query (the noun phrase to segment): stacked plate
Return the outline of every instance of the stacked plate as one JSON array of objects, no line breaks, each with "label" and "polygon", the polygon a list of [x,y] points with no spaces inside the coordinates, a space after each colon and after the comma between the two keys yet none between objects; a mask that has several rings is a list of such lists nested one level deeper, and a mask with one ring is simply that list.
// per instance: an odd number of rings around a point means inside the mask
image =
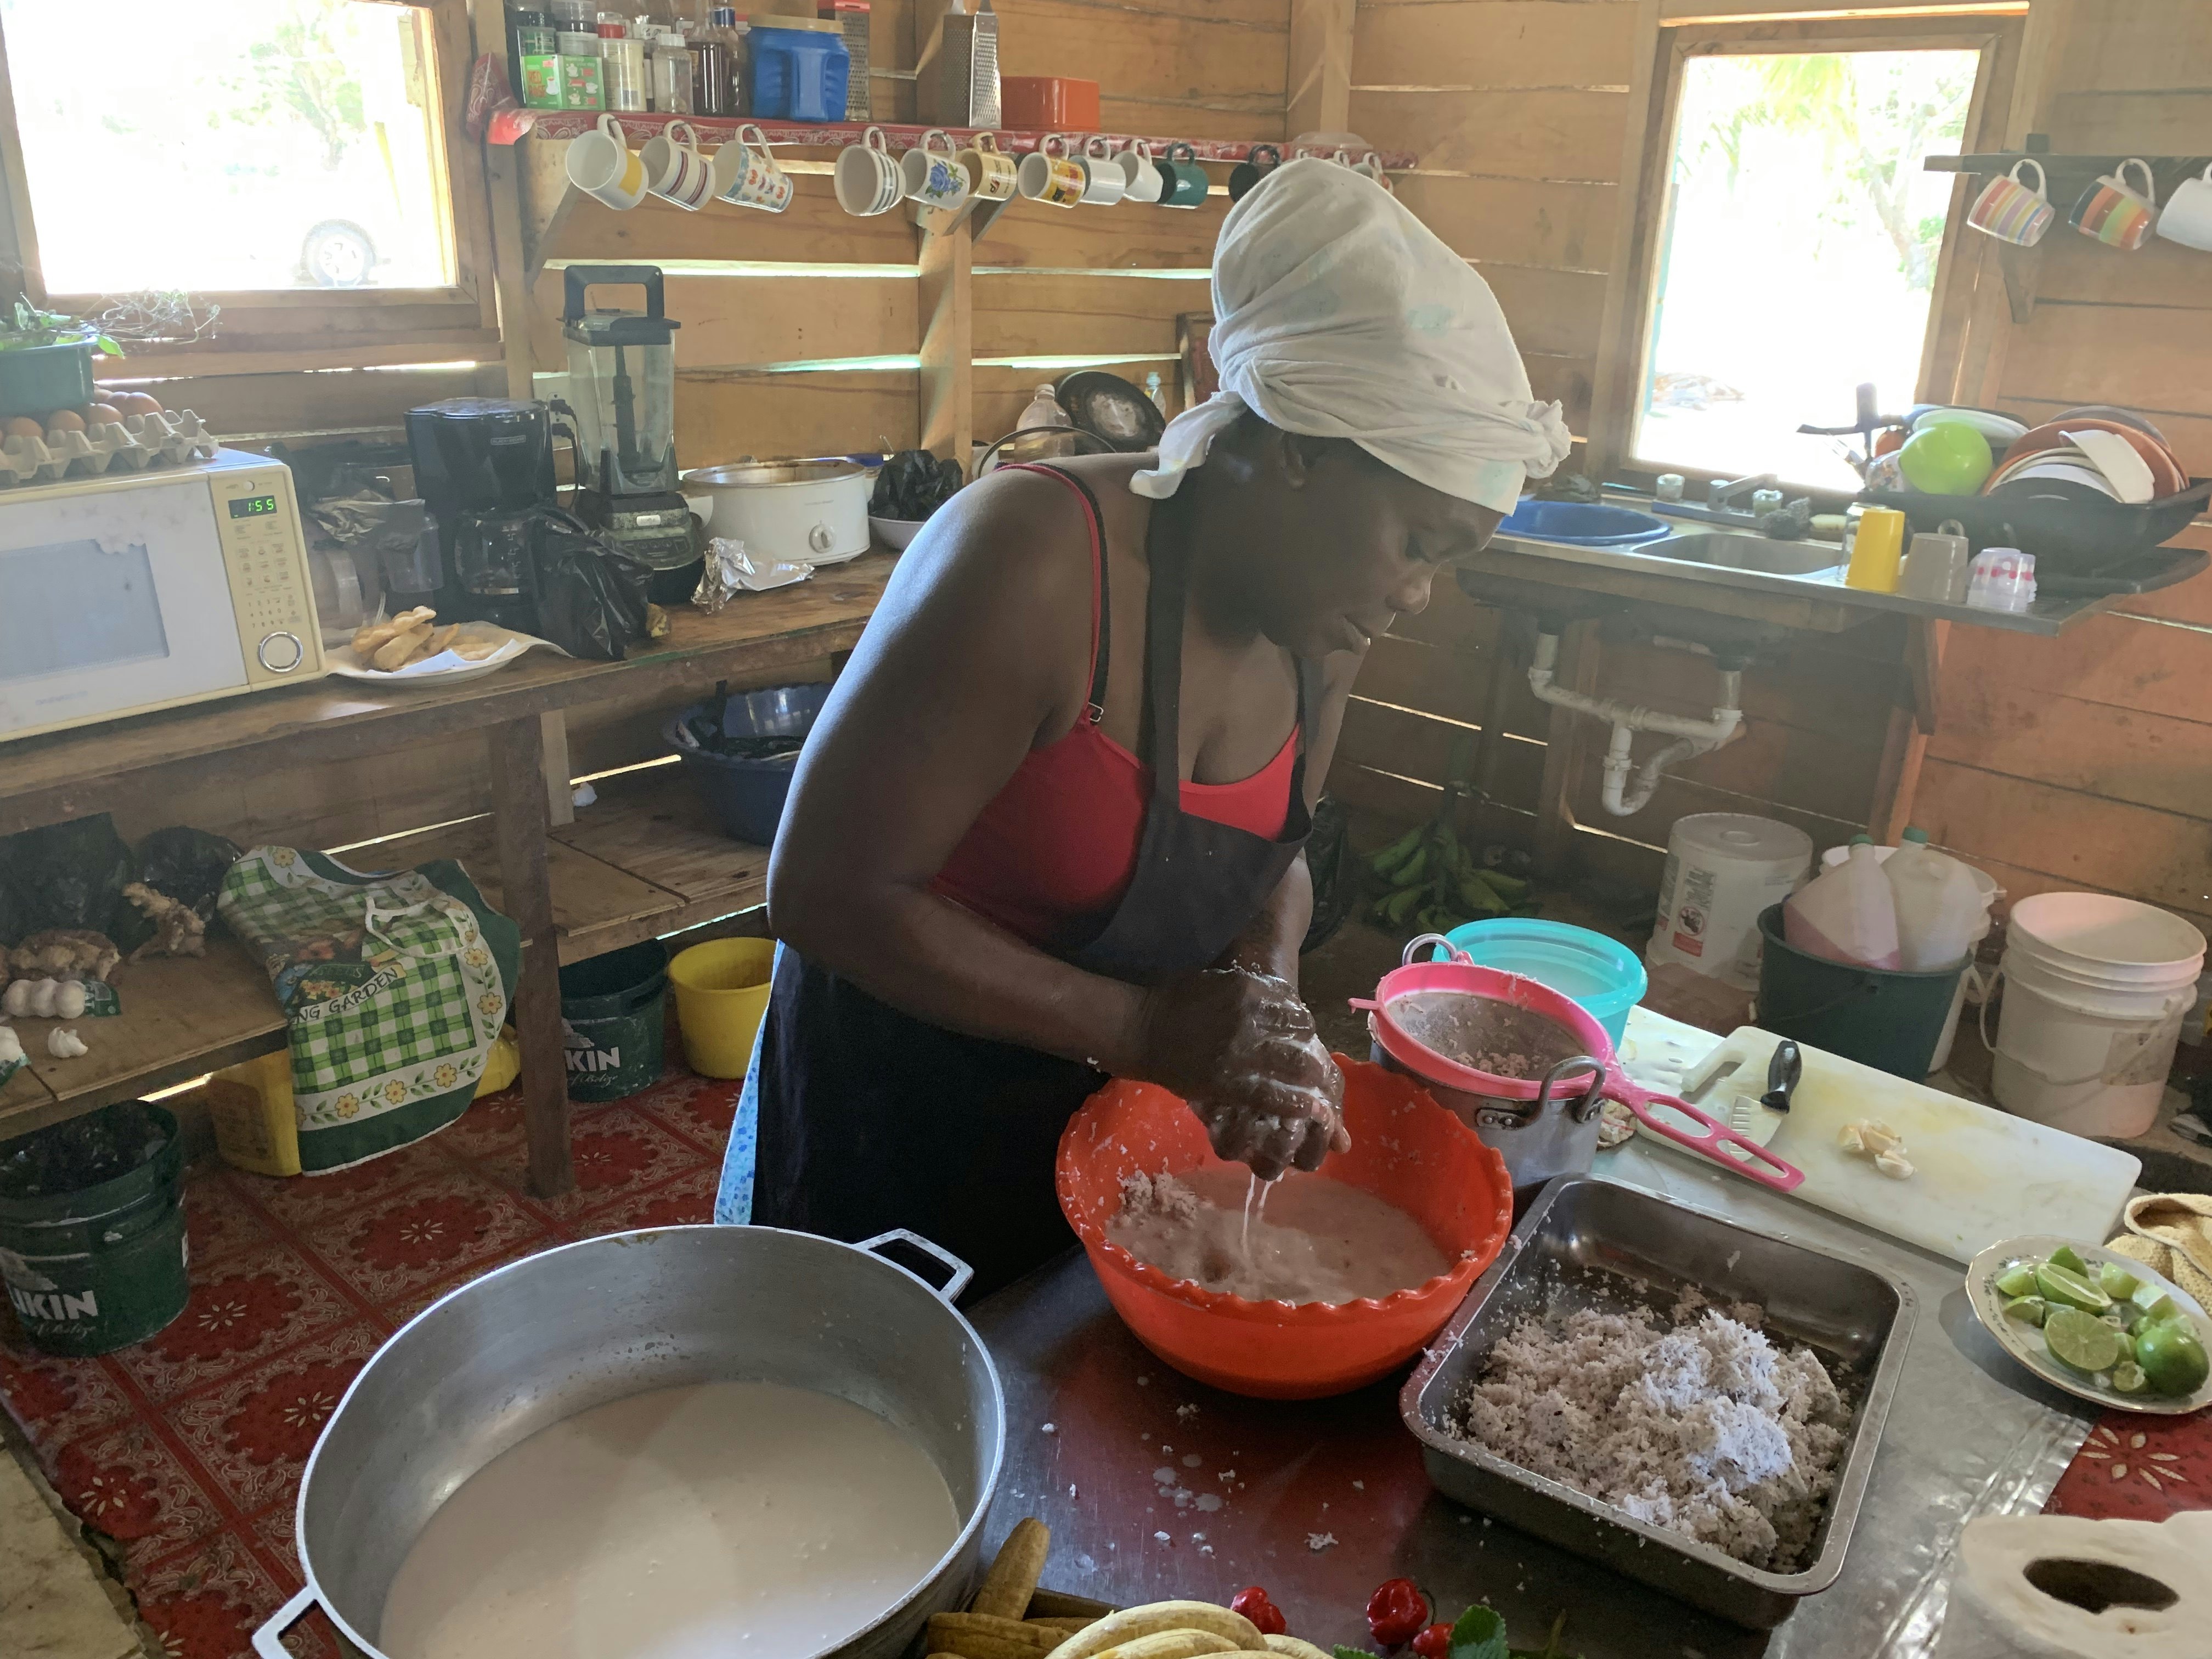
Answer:
[{"label": "stacked plate", "polygon": [[2068,411],[2051,422],[2025,431],[2013,441],[1982,488],[1985,495],[2063,497],[2086,501],[2100,498],[2136,506],[2175,495],[2187,488],[2190,480],[2160,434],[2142,417],[2123,410],[2087,408]]}]

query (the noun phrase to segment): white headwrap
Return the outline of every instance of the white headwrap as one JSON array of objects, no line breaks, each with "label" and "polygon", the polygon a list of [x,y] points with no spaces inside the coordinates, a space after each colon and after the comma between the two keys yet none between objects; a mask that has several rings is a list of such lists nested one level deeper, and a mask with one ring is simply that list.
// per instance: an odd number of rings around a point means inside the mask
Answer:
[{"label": "white headwrap", "polygon": [[1537,403],[1500,307],[1483,279],[1385,189],[1351,168],[1315,157],[1285,164],[1231,210],[1218,241],[1212,279],[1215,320],[1208,343],[1223,390],[1167,425],[1156,470],[1134,474],[1132,489],[1158,500],[1173,495],[1187,471],[1201,464],[1213,439],[1249,408],[1289,433],[1349,439],[1396,471],[1451,495],[1510,514],[1527,477],[1546,477],[1569,453],[1571,440],[1558,403]]}]

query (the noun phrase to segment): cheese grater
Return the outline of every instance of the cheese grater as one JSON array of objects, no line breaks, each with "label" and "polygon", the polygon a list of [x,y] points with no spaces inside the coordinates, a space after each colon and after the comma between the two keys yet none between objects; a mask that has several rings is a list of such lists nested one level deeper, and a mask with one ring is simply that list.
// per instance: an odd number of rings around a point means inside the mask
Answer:
[{"label": "cheese grater", "polygon": [[965,11],[961,0],[952,0],[917,68],[917,111],[923,125],[959,128],[997,128],[1001,119],[997,20],[990,0],[978,0],[978,10]]}]

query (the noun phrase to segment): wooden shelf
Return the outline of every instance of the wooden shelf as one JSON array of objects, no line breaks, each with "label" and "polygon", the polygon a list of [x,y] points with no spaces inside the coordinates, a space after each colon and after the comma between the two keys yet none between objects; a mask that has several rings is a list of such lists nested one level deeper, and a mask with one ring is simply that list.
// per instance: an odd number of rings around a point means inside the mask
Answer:
[{"label": "wooden shelf", "polygon": [[[765,902],[769,849],[730,840],[713,822],[680,766],[672,764],[604,780],[597,803],[552,833],[549,865],[561,961],[565,963],[693,927]],[[283,1046],[285,1024],[266,973],[220,924],[210,929],[206,958],[153,958],[119,970],[115,978],[124,1012],[112,1018],[72,1022],[88,1046],[86,1056],[58,1061],[44,1053],[48,1021],[18,1022],[32,1064],[0,1088],[0,1139],[157,1090]],[[397,869],[447,856],[461,862],[494,908],[504,908],[490,817],[385,841],[336,855],[349,868]]]}]

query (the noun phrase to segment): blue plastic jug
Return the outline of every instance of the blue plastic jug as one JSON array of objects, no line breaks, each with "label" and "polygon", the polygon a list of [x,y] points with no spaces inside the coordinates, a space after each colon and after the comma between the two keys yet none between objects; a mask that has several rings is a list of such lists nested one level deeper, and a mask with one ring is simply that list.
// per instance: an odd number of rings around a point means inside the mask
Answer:
[{"label": "blue plastic jug", "polygon": [[781,28],[755,23],[746,39],[750,82],[750,114],[759,119],[824,124],[844,121],[851,58],[841,35],[829,32]]}]

